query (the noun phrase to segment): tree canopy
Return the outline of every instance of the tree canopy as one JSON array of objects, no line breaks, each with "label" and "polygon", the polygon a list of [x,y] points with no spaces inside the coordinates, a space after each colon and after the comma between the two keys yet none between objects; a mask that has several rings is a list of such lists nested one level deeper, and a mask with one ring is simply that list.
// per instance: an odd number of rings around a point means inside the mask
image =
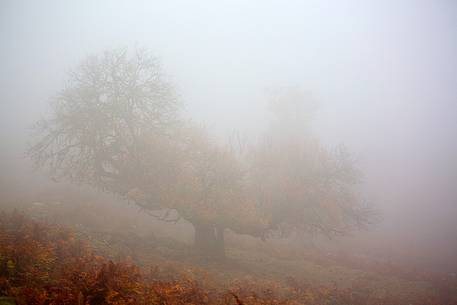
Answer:
[{"label": "tree canopy", "polygon": [[144,51],[137,51],[131,54],[125,50],[116,50],[89,57],[79,67],[70,73],[66,87],[51,101],[51,115],[36,124],[37,140],[28,152],[38,166],[50,169],[52,176],[73,182],[87,184],[104,191],[116,194],[135,203],[146,211],[165,221],[175,221],[181,217],[193,224],[196,231],[196,246],[223,253],[223,231],[228,228],[235,232],[264,238],[272,232],[280,232],[282,236],[295,231],[315,231],[323,233],[343,233],[354,227],[369,222],[369,210],[362,208],[353,188],[356,181],[356,170],[343,149],[327,150],[304,129],[303,120],[310,120],[300,95],[280,95],[274,107],[277,120],[258,143],[250,145],[243,156],[234,154],[230,149],[216,144],[204,129],[184,119],[181,105],[173,87],[164,74],[157,59]]},{"label": "tree canopy", "polygon": [[356,228],[365,227],[375,219],[374,209],[361,200],[356,187],[361,175],[354,165],[354,161],[343,144],[329,150],[312,134],[310,125],[316,105],[307,95],[297,89],[289,88],[276,94],[272,100],[272,108],[275,115],[275,119],[258,145],[254,146],[251,155],[251,166],[250,175],[259,203],[269,216],[269,230],[283,236],[295,232],[321,233],[327,235],[344,234]]}]

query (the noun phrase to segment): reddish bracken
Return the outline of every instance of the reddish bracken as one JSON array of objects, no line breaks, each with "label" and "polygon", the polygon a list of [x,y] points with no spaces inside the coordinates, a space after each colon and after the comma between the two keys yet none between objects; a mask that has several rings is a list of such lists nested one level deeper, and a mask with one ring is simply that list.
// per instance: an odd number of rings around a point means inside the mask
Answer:
[{"label": "reddish bracken", "polygon": [[[0,213],[0,296],[9,297],[1,299],[2,304],[55,305],[77,304],[81,305],[114,304],[118,305],[137,304],[262,304],[342,304],[403,304],[404,301],[387,296],[375,298],[359,293],[353,289],[340,290],[334,287],[314,287],[300,283],[292,278],[287,280],[287,289],[280,292],[274,284],[268,287],[262,286],[253,282],[235,282],[231,288],[205,288],[195,280],[182,277],[164,279],[163,274],[158,274],[158,268],[151,268],[147,274],[131,263],[122,262],[115,263],[104,257],[96,255],[88,243],[77,238],[73,231],[57,226],[38,223],[18,213]],[[418,304],[456,304],[456,300],[450,294],[439,300],[432,296],[428,299],[418,300]]]}]

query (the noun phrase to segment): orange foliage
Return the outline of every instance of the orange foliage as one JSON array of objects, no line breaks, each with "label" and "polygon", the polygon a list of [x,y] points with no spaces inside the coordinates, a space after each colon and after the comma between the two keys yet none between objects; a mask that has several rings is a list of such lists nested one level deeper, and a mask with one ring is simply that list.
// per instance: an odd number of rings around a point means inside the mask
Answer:
[{"label": "orange foliage", "polygon": [[[0,219],[0,296],[10,296],[17,304],[44,305],[61,305],[72,304],[85,305],[110,304],[114,305],[141,304],[246,304],[280,304],[284,305],[307,304],[406,304],[405,301],[388,295],[375,297],[364,293],[362,287],[342,290],[335,287],[315,287],[301,283],[292,278],[287,279],[285,284],[274,282],[267,284],[260,284],[253,280],[236,281],[227,288],[205,288],[194,279],[174,275],[166,274],[156,267],[147,272],[130,263],[125,262],[115,263],[104,257],[97,255],[87,243],[78,239],[74,233],[61,227],[37,223],[18,213],[7,214],[1,213]],[[451,293],[439,300],[432,296],[426,300],[418,300],[417,304],[456,304]],[[408,304],[413,304],[409,299]]]},{"label": "orange foliage", "polygon": [[0,214],[0,242],[2,246],[0,250],[0,295],[13,297],[18,304],[40,305],[45,304],[53,305],[78,304],[111,304],[115,305],[138,304],[207,304],[207,298],[205,292],[195,282],[187,281],[156,281],[151,274],[146,278],[139,268],[129,263],[114,263],[106,258],[97,255],[91,249],[88,244],[76,238],[73,233],[63,228],[36,223],[17,213],[10,215],[4,213]]}]

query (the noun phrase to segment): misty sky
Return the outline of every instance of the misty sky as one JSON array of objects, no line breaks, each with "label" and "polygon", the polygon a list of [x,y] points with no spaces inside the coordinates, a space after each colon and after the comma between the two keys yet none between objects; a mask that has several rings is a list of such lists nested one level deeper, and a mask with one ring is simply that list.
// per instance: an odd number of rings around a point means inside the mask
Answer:
[{"label": "misty sky", "polygon": [[203,122],[216,134],[228,136],[234,129],[253,134],[264,129],[270,116],[267,105],[268,90],[280,86],[297,86],[306,91],[320,104],[314,128],[326,144],[345,143],[357,158],[364,172],[367,197],[383,209],[387,227],[407,223],[426,232],[429,227],[438,227],[449,232],[456,232],[457,206],[457,6],[454,1],[133,1],[0,1],[0,131],[2,156],[22,155],[29,126],[45,113],[48,99],[63,86],[66,71],[74,66],[85,56],[109,48],[138,46],[150,49],[161,59],[165,70],[174,82],[189,112],[195,120]]}]

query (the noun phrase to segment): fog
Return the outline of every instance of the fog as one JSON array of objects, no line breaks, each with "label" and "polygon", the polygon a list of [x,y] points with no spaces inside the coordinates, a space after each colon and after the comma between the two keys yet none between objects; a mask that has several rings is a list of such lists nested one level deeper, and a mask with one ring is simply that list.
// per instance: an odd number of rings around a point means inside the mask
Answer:
[{"label": "fog", "polygon": [[36,179],[46,179],[41,171],[34,171],[25,151],[31,139],[30,129],[34,122],[49,113],[49,101],[65,84],[67,72],[89,55],[117,48],[146,48],[159,58],[163,69],[174,85],[189,117],[205,126],[215,137],[226,139],[237,132],[253,140],[268,128],[272,115],[269,105],[269,94],[279,88],[299,88],[318,104],[312,125],[313,132],[326,145],[345,144],[363,175],[361,189],[364,198],[380,212],[383,220],[365,232],[334,241],[336,245],[355,244],[362,248],[377,248],[380,254],[405,260],[418,259],[429,267],[454,273],[457,269],[457,91],[457,5],[452,1],[171,1],[0,1],[0,118],[2,190],[15,191],[20,199]]}]

